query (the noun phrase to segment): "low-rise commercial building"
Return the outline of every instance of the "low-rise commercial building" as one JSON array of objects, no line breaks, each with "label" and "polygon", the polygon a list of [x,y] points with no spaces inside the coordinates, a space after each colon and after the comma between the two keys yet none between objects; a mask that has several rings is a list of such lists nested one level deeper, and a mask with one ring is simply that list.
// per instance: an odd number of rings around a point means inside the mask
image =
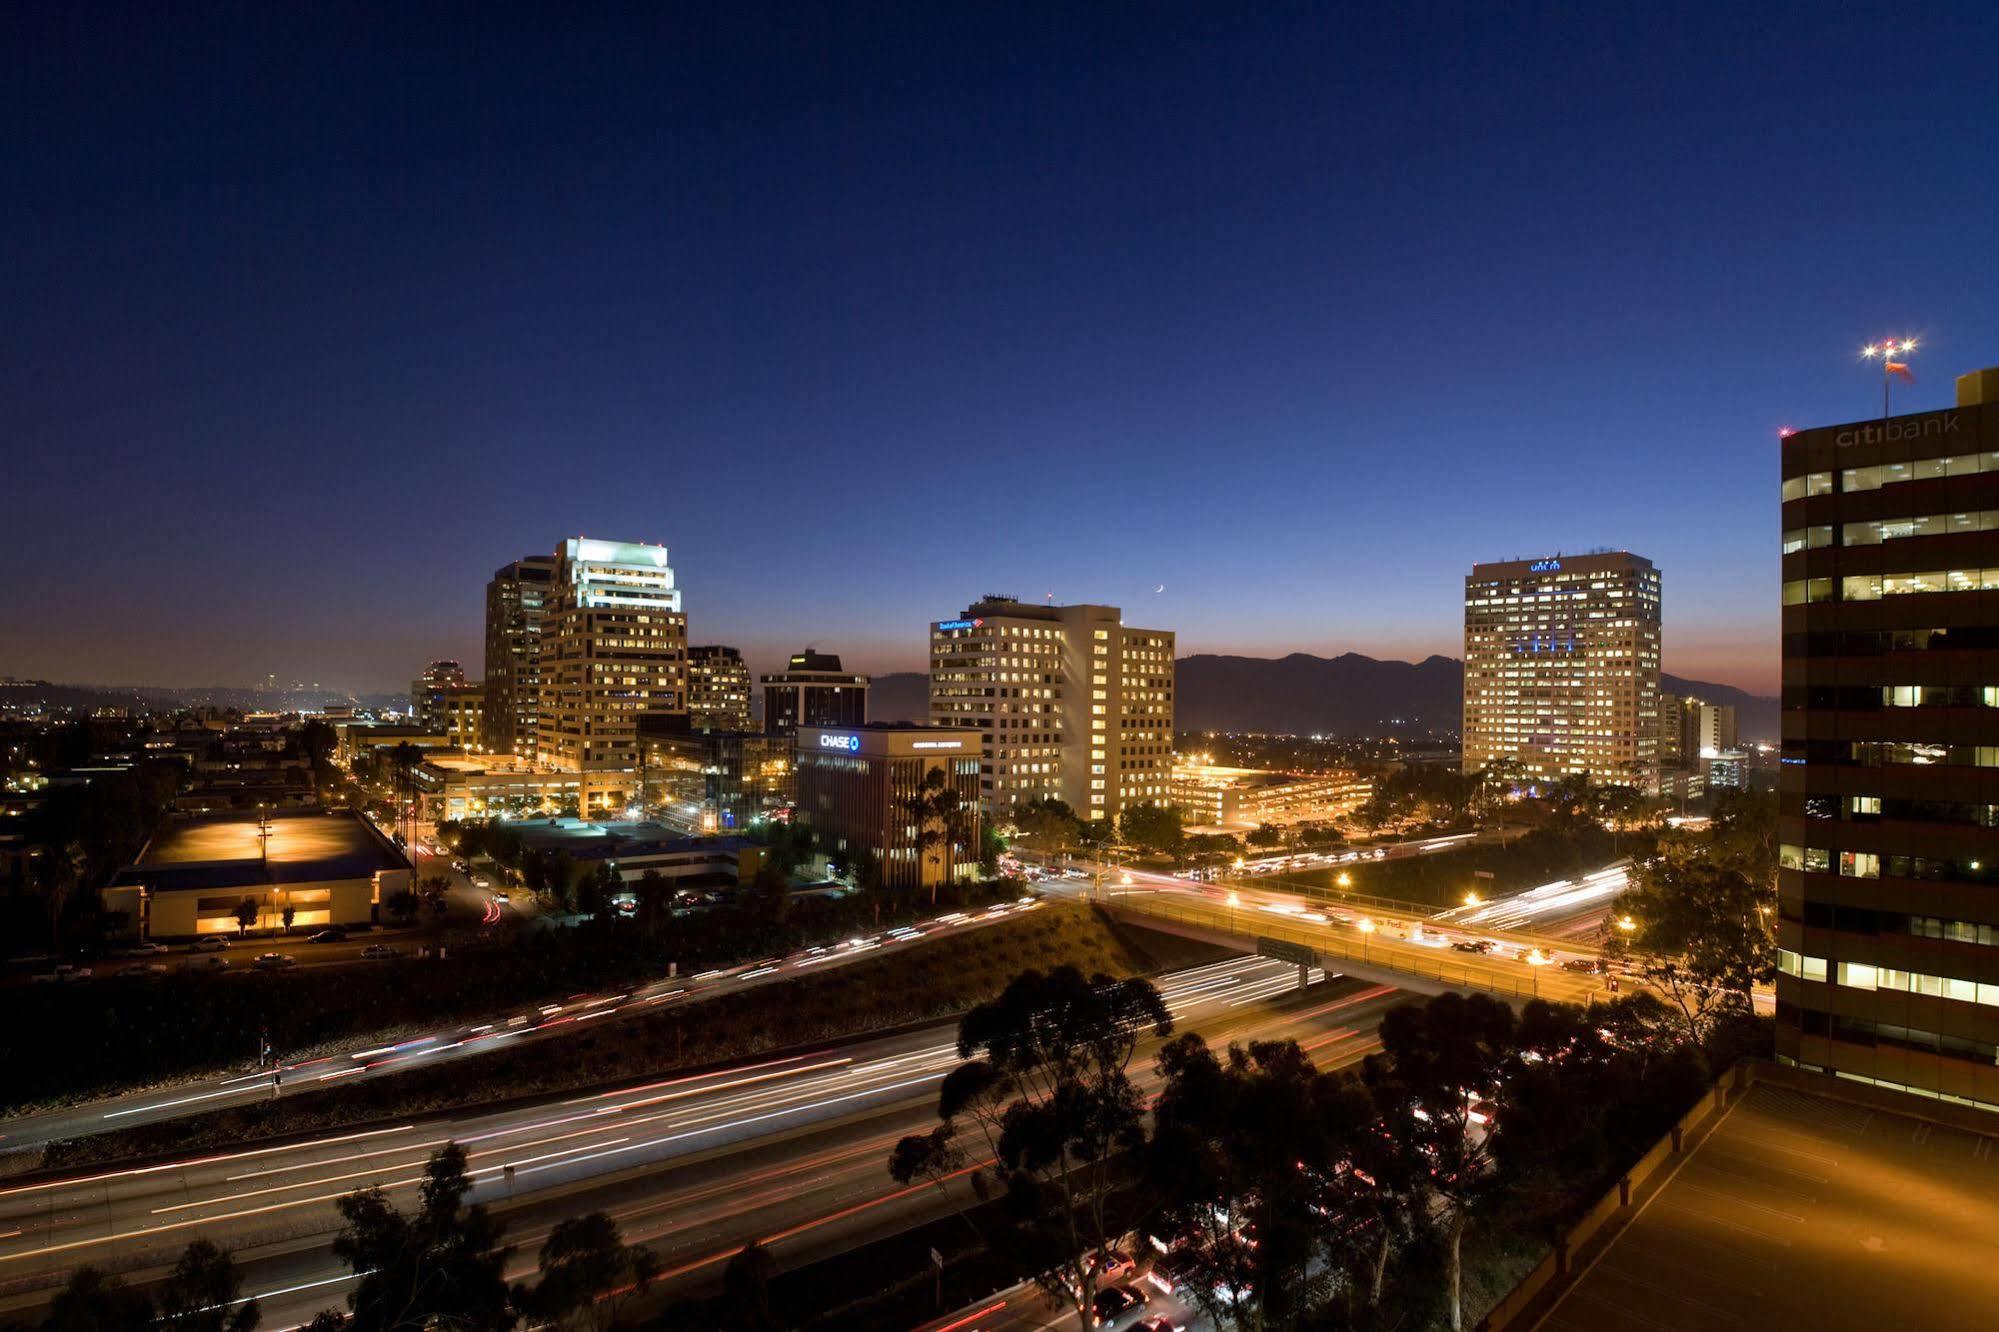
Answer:
[{"label": "low-rise commercial building", "polygon": [[427,821],[455,820],[580,813],[584,776],[504,755],[488,756],[432,752],[413,768],[413,780],[418,796],[421,818]]},{"label": "low-rise commercial building", "polygon": [[1372,792],[1372,779],[1357,773],[1300,774],[1182,763],[1173,769],[1171,800],[1189,825],[1235,830],[1253,828],[1262,824],[1282,825],[1336,820],[1350,814],[1368,799]]},{"label": "low-rise commercial building", "polygon": [[510,823],[509,830],[519,835],[526,846],[547,853],[560,852],[569,862],[573,876],[588,872],[600,864],[609,864],[626,884],[634,883],[651,871],[678,887],[733,887],[753,881],[766,859],[767,848],[739,837],[692,837],[659,822],[600,824],[570,817]]},{"label": "low-rise commercial building", "polygon": [[146,844],[134,864],[120,871],[101,895],[105,911],[122,913],[126,932],[153,940],[236,934],[242,929],[241,904],[251,902],[251,929],[277,929],[290,907],[294,929],[367,924],[377,920],[383,903],[412,886],[411,865],[402,852],[367,819],[354,811],[198,816],[169,822]]},{"label": "low-rise commercial building", "polygon": [[797,733],[798,820],[812,828],[830,852],[872,855],[888,888],[917,889],[976,878],[979,869],[981,731],[967,728],[878,723],[855,727],[801,727]]}]

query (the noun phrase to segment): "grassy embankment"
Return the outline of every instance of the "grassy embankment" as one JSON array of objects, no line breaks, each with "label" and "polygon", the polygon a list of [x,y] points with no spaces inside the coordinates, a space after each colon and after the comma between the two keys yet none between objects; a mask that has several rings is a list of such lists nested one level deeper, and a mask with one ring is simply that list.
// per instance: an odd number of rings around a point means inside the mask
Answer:
[{"label": "grassy embankment", "polygon": [[996,995],[1022,970],[1072,965],[1085,972],[1129,976],[1167,969],[1216,955],[1204,946],[1111,924],[1091,907],[1070,903],[1052,903],[1023,916],[720,999],[613,1020],[600,1026],[503,1049],[469,1060],[145,1126],[50,1146],[43,1160],[50,1167],[236,1145],[250,1140],[342,1128],[386,1118],[457,1109],[586,1088],[751,1057],[777,1050],[949,1017]]}]

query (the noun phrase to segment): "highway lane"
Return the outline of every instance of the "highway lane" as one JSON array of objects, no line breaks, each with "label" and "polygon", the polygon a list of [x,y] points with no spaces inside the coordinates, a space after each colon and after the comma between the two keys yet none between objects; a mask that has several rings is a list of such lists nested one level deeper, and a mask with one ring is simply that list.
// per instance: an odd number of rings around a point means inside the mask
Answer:
[{"label": "highway lane", "polygon": [[[507,1221],[519,1265],[529,1265],[546,1229],[564,1217],[602,1207],[660,1254],[675,1290],[714,1280],[729,1254],[751,1239],[763,1239],[789,1265],[904,1226],[948,1205],[935,1185],[898,1189],[885,1173],[886,1154],[897,1138],[934,1122],[935,1087],[957,1060],[949,1025],[825,1050],[484,1114],[435,1117],[278,1147],[255,1148],[0,1190],[0,1318],[36,1308],[78,1263],[96,1263],[150,1279],[194,1236],[204,1235],[235,1249],[272,1328],[287,1327],[344,1297],[344,1275],[326,1247],[338,1224],[332,1203],[346,1193],[378,1184],[407,1206],[426,1156],[444,1141],[457,1140],[469,1150],[477,1199],[494,1203]],[[1182,1024],[1219,1040],[1298,1034],[1323,1062],[1344,1063],[1373,1048],[1373,1025],[1398,996],[1393,989],[1341,979],[1298,994],[1295,968],[1256,959],[1233,959],[1170,975],[1159,983]]]},{"label": "highway lane", "polygon": [[362,1081],[416,1066],[469,1057],[506,1044],[561,1037],[589,1024],[719,997],[910,946],[943,933],[980,928],[1037,908],[1033,898],[968,912],[947,912],[911,925],[688,976],[666,978],[627,992],[579,993],[557,1002],[500,1010],[475,1022],[361,1038],[310,1058],[210,1074],[177,1083],[0,1121],[0,1151],[17,1151],[112,1130],[321,1088],[331,1081]]}]

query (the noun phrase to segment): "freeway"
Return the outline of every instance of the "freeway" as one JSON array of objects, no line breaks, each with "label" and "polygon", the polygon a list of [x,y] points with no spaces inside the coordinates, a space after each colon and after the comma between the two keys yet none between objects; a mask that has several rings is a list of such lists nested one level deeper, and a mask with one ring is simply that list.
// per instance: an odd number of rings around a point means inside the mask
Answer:
[{"label": "freeway", "polygon": [[[782,957],[765,958],[683,977],[668,977],[627,992],[570,995],[558,1002],[495,1011],[476,1022],[363,1037],[304,1058],[205,1075],[177,1083],[0,1121],[0,1151],[13,1152],[112,1130],[319,1089],[334,1081],[361,1081],[439,1062],[470,1057],[511,1044],[572,1035],[594,1023],[705,1000],[791,979],[809,970],[835,967],[944,933],[978,928],[1036,908],[1036,899],[1024,898],[973,912],[950,912],[877,934],[859,936],[830,947],[810,947]],[[389,965],[432,965],[403,960]]]},{"label": "freeway", "polygon": [[[932,1125],[937,1084],[957,1062],[953,1031],[943,1025],[819,1050],[497,1111],[419,1118],[292,1143],[221,1152],[0,1188],[0,1321],[39,1309],[76,1265],[92,1263],[143,1281],[157,1278],[187,1241],[204,1235],[232,1250],[271,1330],[293,1327],[344,1298],[349,1278],[328,1248],[338,1224],[334,1200],[373,1185],[408,1206],[426,1156],[448,1140],[467,1147],[477,1200],[493,1204],[516,1251],[510,1276],[522,1275],[556,1220],[603,1208],[663,1259],[667,1294],[706,1288],[735,1249],[760,1239],[788,1266],[841,1250],[938,1214],[950,1204],[938,1186],[896,1187],[885,1172],[887,1153],[901,1135]],[[1374,1024],[1400,996],[1391,988],[1334,976],[1300,992],[1294,967],[1265,960],[1234,958],[1171,974],[1158,983],[1180,1023],[1216,1041],[1298,1037],[1324,1066],[1350,1063],[1376,1047]],[[1153,1083],[1147,1047],[1141,1084]]]}]

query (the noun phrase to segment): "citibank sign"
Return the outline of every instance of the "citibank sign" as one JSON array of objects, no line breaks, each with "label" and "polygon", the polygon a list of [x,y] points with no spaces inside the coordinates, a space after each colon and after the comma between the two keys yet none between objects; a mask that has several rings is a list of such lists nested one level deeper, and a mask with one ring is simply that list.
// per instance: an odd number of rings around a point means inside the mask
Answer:
[{"label": "citibank sign", "polygon": [[858,752],[861,746],[861,741],[859,735],[841,734],[828,734],[822,733],[819,737],[819,744],[822,749]]}]

